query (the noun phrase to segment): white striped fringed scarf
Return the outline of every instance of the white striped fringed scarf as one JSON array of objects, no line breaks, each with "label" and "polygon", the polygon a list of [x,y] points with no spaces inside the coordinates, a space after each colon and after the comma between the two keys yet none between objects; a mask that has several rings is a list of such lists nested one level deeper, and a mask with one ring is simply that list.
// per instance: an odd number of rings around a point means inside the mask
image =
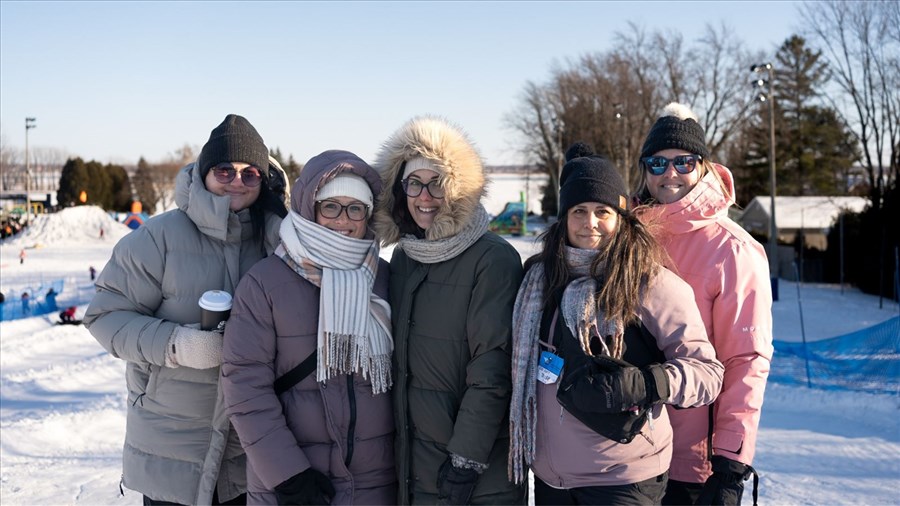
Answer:
[{"label": "white striped fringed scarf", "polygon": [[281,244],[274,252],[302,277],[320,288],[317,348],[317,381],[321,382],[341,374],[359,373],[371,380],[374,395],[385,392],[391,387],[391,359],[393,347],[390,318],[390,308],[387,302],[374,294],[373,289],[379,258],[378,241],[352,238],[337,233],[304,218],[291,210],[280,227]]},{"label": "white striped fringed scarf", "polygon": [[[522,483],[526,476],[526,467],[533,463],[535,452],[537,367],[539,354],[540,327],[543,309],[543,293],[546,281],[542,264],[536,263],[528,271],[517,295],[514,308],[512,330],[513,345],[512,356],[512,390],[510,416],[510,450],[508,462],[508,477],[515,483]],[[561,304],[564,321],[573,335],[577,337],[586,353],[590,354],[589,344],[591,335],[609,336],[611,347],[615,350],[617,341],[621,343],[623,332],[621,323],[607,321],[603,312],[596,313],[595,294],[598,288],[596,280],[589,276],[591,263],[597,255],[598,251],[566,247],[566,260],[570,274],[576,278],[568,284],[564,291]],[[609,354],[610,346],[601,339],[605,352]],[[621,344],[617,347],[621,355]]]},{"label": "white striped fringed scarf", "polygon": [[487,231],[490,219],[483,206],[479,204],[473,216],[457,234],[447,238],[435,240],[419,239],[412,235],[404,235],[399,242],[398,247],[404,250],[410,258],[421,263],[430,264],[442,262],[454,258],[467,249]]}]

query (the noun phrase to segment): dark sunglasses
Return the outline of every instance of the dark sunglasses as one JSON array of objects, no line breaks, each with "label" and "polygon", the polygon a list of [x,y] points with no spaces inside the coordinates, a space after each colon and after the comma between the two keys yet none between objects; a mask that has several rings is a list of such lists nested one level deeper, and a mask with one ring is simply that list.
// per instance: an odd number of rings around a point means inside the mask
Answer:
[{"label": "dark sunglasses", "polygon": [[259,185],[262,180],[261,170],[254,166],[247,166],[239,171],[230,163],[222,163],[213,167],[212,170],[216,181],[221,184],[228,184],[232,182],[238,174],[245,187],[254,187]]},{"label": "dark sunglasses", "polygon": [[338,218],[346,208],[346,213],[349,219],[353,221],[362,221],[367,219],[369,207],[361,203],[352,203],[347,205],[343,205],[335,201],[329,200],[316,201],[319,213],[324,217],[331,219]]},{"label": "dark sunglasses", "polygon": [[427,189],[428,193],[434,198],[439,199],[444,197],[445,195],[444,189],[441,187],[438,179],[433,180],[426,184],[417,179],[407,178],[401,181],[402,187],[406,195],[410,197],[417,197],[422,193],[423,189]]},{"label": "dark sunglasses", "polygon": [[670,159],[660,156],[650,156],[641,158],[640,161],[642,168],[653,175],[658,176],[665,173],[669,163],[672,163],[676,171],[681,174],[688,174],[695,170],[696,166],[702,159],[701,155],[692,154],[688,155],[680,155]]}]

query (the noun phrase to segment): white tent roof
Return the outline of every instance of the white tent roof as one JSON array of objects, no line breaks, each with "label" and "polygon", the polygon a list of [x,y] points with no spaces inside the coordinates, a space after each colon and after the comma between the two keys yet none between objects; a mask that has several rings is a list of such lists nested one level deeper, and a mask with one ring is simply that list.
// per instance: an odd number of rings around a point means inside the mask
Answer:
[{"label": "white tent roof", "polygon": [[[776,225],[780,229],[818,228],[823,229],[830,228],[834,223],[842,209],[848,209],[853,212],[862,212],[869,203],[869,200],[863,197],[851,196],[775,196]],[[745,214],[757,205],[766,216],[770,216],[770,196],[756,196],[746,208]]]}]

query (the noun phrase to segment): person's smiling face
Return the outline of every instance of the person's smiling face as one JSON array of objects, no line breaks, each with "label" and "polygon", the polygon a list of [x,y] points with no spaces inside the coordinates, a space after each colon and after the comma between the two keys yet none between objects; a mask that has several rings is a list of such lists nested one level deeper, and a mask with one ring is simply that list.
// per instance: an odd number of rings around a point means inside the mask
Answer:
[{"label": "person's smiling face", "polygon": [[[218,164],[210,169],[204,181],[207,190],[216,195],[231,197],[229,209],[236,212],[251,206],[259,197],[261,189],[261,170],[244,162],[230,162],[223,164]],[[229,182],[221,183],[220,179],[227,179],[231,174],[230,170],[236,171],[233,179]],[[255,182],[255,185],[249,186],[244,182],[245,177]]]},{"label": "person's smiling face", "polygon": [[616,232],[618,223],[618,213],[609,205],[593,202],[584,202],[571,207],[567,213],[567,238],[570,245],[580,249],[599,249]]},{"label": "person's smiling face", "polygon": [[[408,177],[407,203],[409,212],[417,225],[425,231],[432,225],[436,214],[443,204],[443,198],[432,197],[431,188],[438,183],[439,175],[437,172],[427,169],[420,169],[411,173]],[[413,197],[408,194],[413,187],[422,191],[417,196]],[[429,183],[433,184],[426,188]]]},{"label": "person's smiling face", "polygon": [[[316,223],[338,233],[352,238],[361,239],[365,236],[368,220],[368,210],[366,205],[355,198],[343,196],[336,196],[317,202],[316,208]],[[328,217],[323,215],[323,210],[331,216],[338,212],[336,217]],[[350,214],[355,218],[363,219],[351,219]]]},{"label": "person's smiling face", "polygon": [[[654,175],[648,171],[645,176],[648,190],[653,198],[661,204],[668,204],[678,201],[690,192],[700,179],[699,163],[696,164],[694,170],[686,174],[679,173],[671,162],[666,165],[665,171],[660,175]],[[680,149],[667,149],[658,152],[653,155],[672,159],[680,155],[691,155],[691,152]]]}]

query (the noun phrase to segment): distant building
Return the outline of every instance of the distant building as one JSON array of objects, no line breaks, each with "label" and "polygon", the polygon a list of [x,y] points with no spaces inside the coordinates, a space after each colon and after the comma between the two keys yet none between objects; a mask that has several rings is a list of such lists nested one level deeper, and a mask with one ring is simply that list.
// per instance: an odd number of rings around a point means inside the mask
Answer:
[{"label": "distant building", "polygon": [[486,166],[485,171],[488,182],[487,195],[481,201],[489,214],[496,216],[503,212],[507,203],[525,200],[527,205],[527,212],[541,214],[541,207],[542,187],[546,185],[549,179],[548,175],[535,165],[506,165],[502,166]]},{"label": "distant building", "polygon": [[[776,225],[779,243],[793,243],[800,229],[804,231],[804,241],[807,246],[824,251],[827,247],[827,236],[842,210],[846,209],[856,213],[862,212],[869,204],[869,200],[863,197],[849,196],[775,196]],[[770,204],[771,200],[769,196],[757,196],[747,206],[738,221],[747,231],[758,236],[769,237],[770,217]]]}]

